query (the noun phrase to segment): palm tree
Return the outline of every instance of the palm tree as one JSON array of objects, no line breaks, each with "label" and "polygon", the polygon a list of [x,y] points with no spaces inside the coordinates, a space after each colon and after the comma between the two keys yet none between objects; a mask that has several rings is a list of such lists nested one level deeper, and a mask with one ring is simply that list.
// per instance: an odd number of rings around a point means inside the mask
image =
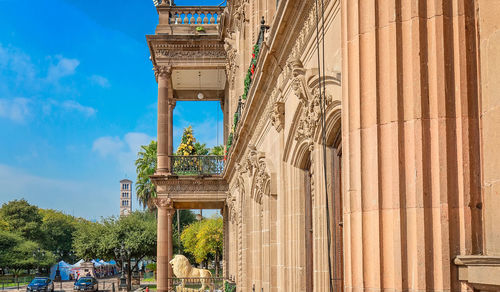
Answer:
[{"label": "palm tree", "polygon": [[154,205],[153,200],[157,196],[155,188],[153,184],[150,179],[150,176],[154,174],[156,170],[157,164],[157,141],[151,141],[150,145],[142,146],[141,147],[142,150],[138,152],[138,158],[135,162],[136,170],[137,174],[136,189],[136,195],[139,202],[144,208],[146,207],[151,210],[155,209]]}]

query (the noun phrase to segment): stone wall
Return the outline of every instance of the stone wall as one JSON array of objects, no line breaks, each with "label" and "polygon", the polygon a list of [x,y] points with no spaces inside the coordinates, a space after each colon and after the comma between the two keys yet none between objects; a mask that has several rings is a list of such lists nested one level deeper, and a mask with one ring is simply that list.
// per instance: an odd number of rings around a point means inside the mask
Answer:
[{"label": "stone wall", "polygon": [[[229,183],[228,200],[228,276],[235,279],[240,291],[329,291],[328,242],[336,286],[346,291],[469,291],[473,288],[495,291],[500,243],[497,223],[499,155],[495,152],[500,124],[496,95],[499,48],[497,38],[499,1],[436,0],[432,1],[366,1],[362,0],[324,1],[325,38],[324,67],[326,94],[325,144],[322,139],[319,105],[320,100],[316,37],[316,1],[281,1],[277,7],[274,1],[256,1],[234,0],[227,9],[226,36],[229,86],[226,109],[231,118],[243,89],[243,82],[259,27],[260,16],[264,14],[271,27],[262,48],[252,86],[236,131],[238,136],[229,153],[225,177]],[[484,266],[490,267],[479,278],[471,279]],[[464,256],[476,256],[472,262]]]}]

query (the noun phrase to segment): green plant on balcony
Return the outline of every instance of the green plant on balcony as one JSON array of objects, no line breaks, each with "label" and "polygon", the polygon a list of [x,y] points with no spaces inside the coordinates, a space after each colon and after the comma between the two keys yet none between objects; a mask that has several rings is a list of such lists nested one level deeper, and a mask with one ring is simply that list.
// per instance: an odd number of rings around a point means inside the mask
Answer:
[{"label": "green plant on balcony", "polygon": [[203,26],[197,26],[196,29],[197,32],[205,32],[205,30]]},{"label": "green plant on balcony", "polygon": [[236,284],[228,281],[225,281],[225,285],[224,290],[226,292],[235,292],[236,290]]}]

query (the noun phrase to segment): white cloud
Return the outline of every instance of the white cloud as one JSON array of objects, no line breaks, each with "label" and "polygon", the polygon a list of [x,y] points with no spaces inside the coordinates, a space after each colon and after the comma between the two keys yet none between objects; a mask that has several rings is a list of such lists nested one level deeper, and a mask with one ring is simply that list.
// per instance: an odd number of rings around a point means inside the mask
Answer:
[{"label": "white cloud", "polygon": [[12,72],[14,79],[10,79],[17,84],[23,81],[23,86],[32,86],[30,85],[38,86],[37,84],[33,84],[33,81],[36,77],[37,72],[36,68],[32,62],[30,56],[26,54],[20,50],[16,48],[10,47],[4,47],[0,42],[0,71],[4,70]]},{"label": "white cloud", "polygon": [[[59,179],[55,179],[31,174],[23,170],[6,165],[0,163],[0,184],[2,187],[0,190],[0,205],[10,200],[25,198],[31,204],[35,204],[42,208],[48,208],[66,211],[68,213],[74,213],[75,216],[83,217],[89,219],[96,219],[103,215],[108,216],[118,213],[118,201],[116,195],[116,189],[98,182],[90,181],[80,181]],[[115,208],[102,208],[102,206],[112,206],[115,205]]]},{"label": "white cloud", "polygon": [[101,137],[95,140],[93,144],[92,150],[98,153],[103,157],[111,158],[115,160],[120,168],[127,174],[131,174],[135,173],[135,165],[134,165],[138,153],[142,145],[148,145],[155,138],[143,133],[131,132],[126,134],[123,138],[109,136]]},{"label": "white cloud", "polygon": [[80,61],[76,59],[71,59],[60,56],[55,56],[58,61],[56,64],[51,64],[48,69],[47,78],[48,81],[55,82],[64,77],[69,76],[75,74],[77,68],[80,63]]},{"label": "white cloud", "polygon": [[90,79],[92,83],[102,87],[105,88],[111,87],[108,79],[102,76],[98,75],[92,75],[90,78]]},{"label": "white cloud", "polygon": [[9,119],[15,122],[24,122],[26,118],[30,113],[30,107],[29,109],[30,100],[25,98],[15,98],[13,99],[0,99],[0,118],[4,118]]},{"label": "white cloud", "polygon": [[96,111],[97,110],[93,108],[88,106],[84,106],[77,102],[73,100],[67,100],[61,103],[61,107],[66,110],[79,112],[87,116],[88,117],[95,115]]}]

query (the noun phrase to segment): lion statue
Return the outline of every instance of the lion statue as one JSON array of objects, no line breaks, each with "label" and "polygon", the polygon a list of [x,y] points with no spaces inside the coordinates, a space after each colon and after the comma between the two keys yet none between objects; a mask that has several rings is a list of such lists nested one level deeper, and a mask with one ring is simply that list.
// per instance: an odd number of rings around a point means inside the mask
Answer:
[{"label": "lion statue", "polygon": [[[212,275],[210,271],[206,269],[199,269],[191,266],[188,259],[183,255],[175,255],[173,259],[169,262],[172,267],[174,275],[178,278],[206,278],[204,279],[200,279],[202,286],[198,291],[205,291],[207,284],[208,287],[213,289],[210,279]],[[184,288],[185,286],[185,281],[186,280],[182,279],[181,287]]]}]

